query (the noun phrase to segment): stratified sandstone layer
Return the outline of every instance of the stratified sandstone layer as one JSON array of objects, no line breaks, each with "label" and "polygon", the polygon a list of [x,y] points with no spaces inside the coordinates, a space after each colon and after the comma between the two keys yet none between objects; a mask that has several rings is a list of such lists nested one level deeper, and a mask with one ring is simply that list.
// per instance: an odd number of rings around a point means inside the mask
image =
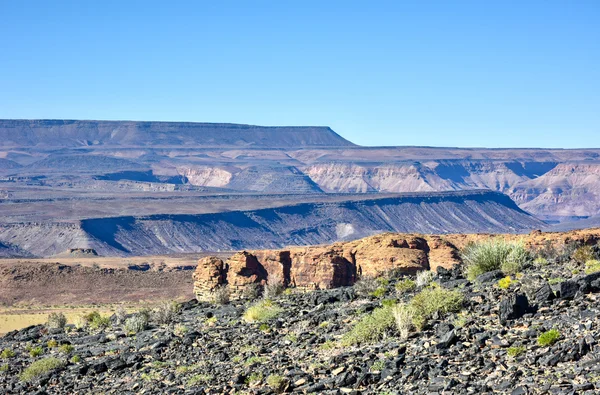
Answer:
[{"label": "stratified sandstone layer", "polygon": [[413,273],[423,270],[435,270],[440,266],[447,268],[462,263],[459,250],[469,243],[496,237],[500,237],[510,241],[520,241],[533,249],[542,248],[549,243],[556,248],[571,242],[591,245],[600,241],[600,228],[561,233],[534,231],[527,235],[456,234],[448,235],[426,235],[386,233],[350,242],[341,242],[326,246],[297,247],[279,250],[263,250],[238,252],[226,260],[215,257],[207,257],[200,259],[194,275],[194,292],[199,300],[210,299],[213,289],[227,284],[234,297],[240,296],[248,284],[265,284],[274,278],[281,279],[288,286],[310,289],[326,289],[351,285],[361,276],[374,277],[390,271],[399,271],[405,273]]}]

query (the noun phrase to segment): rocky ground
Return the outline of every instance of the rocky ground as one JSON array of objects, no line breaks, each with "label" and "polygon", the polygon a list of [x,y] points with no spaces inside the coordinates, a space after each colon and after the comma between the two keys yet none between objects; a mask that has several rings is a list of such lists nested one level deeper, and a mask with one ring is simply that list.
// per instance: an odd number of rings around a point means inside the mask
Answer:
[{"label": "rocky ground", "polygon": [[[441,267],[432,279],[443,288],[460,292],[464,297],[461,312],[434,315],[421,331],[412,331],[404,341],[392,324],[375,342],[365,342],[355,345],[344,343],[345,335],[364,317],[398,302],[409,301],[427,285],[399,293],[396,285],[407,278],[393,276],[377,281],[378,291],[365,293],[365,281],[351,287],[308,292],[290,290],[272,299],[273,306],[281,307],[275,316],[263,321],[247,323],[243,315],[253,301],[243,299],[222,305],[192,300],[186,303],[172,316],[160,318],[165,324],[150,323],[149,329],[127,334],[119,322],[129,316],[113,315],[104,329],[77,328],[70,324],[59,330],[39,325],[10,333],[0,339],[0,393],[125,394],[142,393],[267,394],[280,392],[326,394],[484,394],[499,393],[516,394],[594,394],[600,391],[600,347],[597,343],[600,333],[600,273],[585,274],[585,264],[549,254],[514,277],[506,289],[500,288],[498,281],[506,276],[498,271],[486,273],[471,282],[463,277],[460,265],[449,271]],[[52,368],[25,378],[23,373],[33,362],[55,357]],[[539,345],[539,335],[554,329],[557,340],[553,345]]]}]

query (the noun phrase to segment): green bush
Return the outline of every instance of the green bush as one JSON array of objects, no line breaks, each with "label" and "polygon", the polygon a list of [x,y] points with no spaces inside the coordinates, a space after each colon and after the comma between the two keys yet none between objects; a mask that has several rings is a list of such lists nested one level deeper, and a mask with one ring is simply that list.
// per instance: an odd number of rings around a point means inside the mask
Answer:
[{"label": "green bush", "polygon": [[560,339],[561,335],[559,331],[555,329],[553,329],[539,335],[538,340],[537,338],[538,345],[545,347],[550,346],[554,344]]},{"label": "green bush", "polygon": [[521,346],[512,346],[514,347],[509,347],[507,350],[507,355],[513,358],[515,358],[519,356],[525,352],[525,348]]},{"label": "green bush", "polygon": [[382,306],[385,307],[392,307],[396,305],[397,303],[397,301],[393,299],[385,299],[381,301]]},{"label": "green bush", "polygon": [[593,246],[592,248],[592,246],[585,245],[587,246],[582,246],[576,249],[572,256],[573,260],[581,264],[587,263],[585,262],[589,261],[595,259]]},{"label": "green bush", "polygon": [[452,312],[457,312],[461,310],[464,299],[463,293],[457,291],[449,290],[436,286],[431,286],[421,291],[413,297],[409,304],[414,310],[414,317],[413,321],[414,325],[417,329],[422,329],[429,319],[435,314],[446,314]]},{"label": "green bush", "polygon": [[180,304],[175,301],[166,301],[161,303],[152,310],[151,317],[152,321],[160,325],[164,325],[169,324],[173,322],[175,317],[179,312],[181,308]]},{"label": "green bush", "polygon": [[135,334],[142,331],[146,329],[148,325],[148,315],[141,313],[137,313],[126,319],[122,329],[128,334]]},{"label": "green bush", "polygon": [[2,364],[4,365],[0,365],[0,372],[7,372],[9,369],[9,365],[7,364]]},{"label": "green bush", "polygon": [[64,362],[56,358],[51,357],[33,362],[32,364],[21,373],[19,377],[21,381],[29,382],[51,371],[59,368],[63,366]]},{"label": "green bush", "polygon": [[14,351],[10,349],[6,348],[0,353],[0,359],[7,359],[12,358],[16,355]]},{"label": "green bush", "polygon": [[81,357],[78,355],[73,355],[75,356],[71,357],[70,362],[74,364],[79,363],[81,361]]},{"label": "green bush", "polygon": [[72,345],[68,344],[64,344],[59,347],[59,351],[64,354],[67,355],[71,353],[74,349],[74,348]]},{"label": "green bush", "polygon": [[405,279],[401,281],[399,281],[395,284],[395,288],[400,294],[412,291],[416,288],[416,282],[410,279]]},{"label": "green bush", "polygon": [[32,348],[29,351],[29,355],[34,358],[39,356],[43,354],[43,348],[40,346],[36,346],[38,347]]},{"label": "green bush", "polygon": [[371,297],[372,296],[376,298],[380,298],[383,297],[386,293],[386,288],[384,287],[378,287],[376,290],[371,293]]},{"label": "green bush", "polygon": [[498,287],[502,289],[508,289],[511,285],[513,281],[512,280],[510,276],[508,276],[504,278],[499,280],[498,283]]},{"label": "green bush", "polygon": [[48,315],[47,327],[51,329],[60,329],[64,328],[67,322],[67,320],[64,314],[62,313],[58,313],[54,312]]},{"label": "green bush", "polygon": [[462,252],[462,259],[466,266],[466,273],[468,278],[472,280],[484,273],[495,270],[503,270],[507,274],[515,274],[519,271],[531,261],[531,257],[529,252],[522,243],[507,242],[501,239],[493,239],[468,245]]},{"label": "green bush", "polygon": [[596,260],[590,260],[585,263],[585,273],[587,274],[591,274],[595,273],[600,272],[600,261]]},{"label": "green bush", "polygon": [[100,313],[96,311],[91,312],[82,316],[76,324],[76,326],[81,327],[89,326],[90,329],[94,330],[98,330],[106,328],[111,324],[109,316],[103,317]]},{"label": "green bush", "polygon": [[248,376],[245,381],[247,385],[248,384],[251,385],[259,383],[263,380],[263,374],[259,372],[254,372]]},{"label": "green bush", "polygon": [[370,370],[372,372],[379,372],[383,370],[385,366],[385,362],[383,360],[380,360],[376,361],[371,365]]},{"label": "green bush", "polygon": [[549,262],[546,258],[542,257],[537,257],[533,262],[534,265],[539,267],[543,266],[547,266],[549,263]]},{"label": "green bush", "polygon": [[394,316],[392,312],[393,307],[382,307],[376,309],[372,312],[361,319],[348,333],[344,334],[340,341],[342,346],[350,346],[374,342],[380,340],[389,329],[393,327],[394,323]]},{"label": "green bush", "polygon": [[278,315],[283,311],[280,307],[267,299],[259,301],[248,308],[242,317],[245,321],[250,323],[255,322],[264,322],[276,317]]},{"label": "green bush", "polygon": [[273,374],[272,374],[267,377],[266,381],[268,386],[276,393],[280,393],[284,391],[287,385],[287,380],[283,377],[279,375]]}]

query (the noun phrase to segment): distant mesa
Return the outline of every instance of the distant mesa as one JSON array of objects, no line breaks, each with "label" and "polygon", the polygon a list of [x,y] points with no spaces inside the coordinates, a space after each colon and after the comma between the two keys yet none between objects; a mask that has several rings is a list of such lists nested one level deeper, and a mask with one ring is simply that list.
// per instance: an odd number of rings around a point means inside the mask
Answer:
[{"label": "distant mesa", "polygon": [[272,148],[305,147],[347,147],[355,145],[340,136],[328,127],[287,127],[277,126],[273,127],[222,123],[116,121],[76,120],[0,120],[0,146],[5,148],[32,147],[40,148],[57,147],[95,147],[99,146],[114,147],[170,147],[174,146],[187,147],[268,147]]}]

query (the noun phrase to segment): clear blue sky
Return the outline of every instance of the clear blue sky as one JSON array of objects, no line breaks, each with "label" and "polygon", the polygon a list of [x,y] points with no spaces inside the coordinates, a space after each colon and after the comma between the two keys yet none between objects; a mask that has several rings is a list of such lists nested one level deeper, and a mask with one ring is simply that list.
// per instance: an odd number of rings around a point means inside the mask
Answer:
[{"label": "clear blue sky", "polygon": [[50,1],[0,0],[0,118],[45,118],[171,120],[244,123],[266,125],[327,125],[358,144],[373,145],[600,147],[600,0],[488,1],[224,1]]}]

